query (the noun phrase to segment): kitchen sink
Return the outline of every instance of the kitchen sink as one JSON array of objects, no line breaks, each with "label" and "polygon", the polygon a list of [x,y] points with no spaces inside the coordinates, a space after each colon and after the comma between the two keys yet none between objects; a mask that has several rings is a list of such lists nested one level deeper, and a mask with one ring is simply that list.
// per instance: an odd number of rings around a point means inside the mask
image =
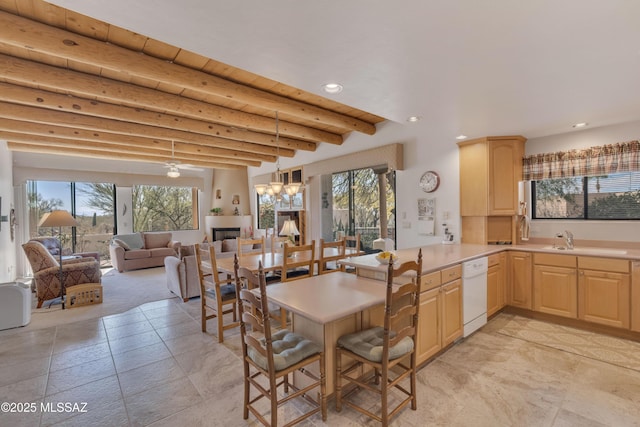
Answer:
[{"label": "kitchen sink", "polygon": [[605,254],[617,254],[622,255],[627,253],[627,251],[623,249],[602,248],[594,247],[576,247],[572,249],[568,249],[564,247],[550,246],[546,246],[541,249],[549,250],[553,250],[565,252],[580,253]]}]

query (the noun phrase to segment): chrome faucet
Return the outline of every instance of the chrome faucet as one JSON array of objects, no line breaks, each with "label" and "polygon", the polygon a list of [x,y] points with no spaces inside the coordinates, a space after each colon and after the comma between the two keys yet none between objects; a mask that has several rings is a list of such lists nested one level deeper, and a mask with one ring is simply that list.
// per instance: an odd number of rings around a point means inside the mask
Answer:
[{"label": "chrome faucet", "polygon": [[569,249],[574,249],[574,245],[573,236],[572,232],[565,230],[564,235],[566,248]]}]

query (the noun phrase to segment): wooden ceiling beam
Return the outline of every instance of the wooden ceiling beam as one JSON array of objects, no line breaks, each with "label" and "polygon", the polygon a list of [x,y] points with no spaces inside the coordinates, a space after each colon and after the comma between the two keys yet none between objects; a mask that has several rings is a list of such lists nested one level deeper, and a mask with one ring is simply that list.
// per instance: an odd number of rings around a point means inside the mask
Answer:
[{"label": "wooden ceiling beam", "polygon": [[[182,131],[145,125],[135,125],[127,122],[88,116],[83,116],[71,113],[50,110],[4,102],[0,102],[0,117],[9,119],[89,130],[109,132],[110,133],[182,142],[226,149],[273,155],[271,147],[266,147],[262,145],[226,139]],[[288,149],[279,149],[279,155],[285,157],[293,157],[295,151]]]},{"label": "wooden ceiling beam", "polygon": [[[247,113],[168,93],[127,83],[43,64],[0,53],[0,76],[17,83],[47,89],[65,92],[79,97],[101,99],[113,103],[119,103],[137,107],[141,106],[151,111],[169,112],[179,116],[185,116],[200,120],[224,124],[234,129],[249,131],[250,129],[266,133],[273,133],[275,129],[275,122],[273,118]],[[312,143],[326,142],[338,145],[342,144],[344,140],[341,135],[280,120],[279,126],[280,134]],[[275,138],[272,143],[275,147]]]},{"label": "wooden ceiling beam", "polygon": [[[0,82],[0,101],[10,102],[37,107],[83,115],[106,118],[134,123],[199,133],[206,135],[239,141],[249,142],[272,147],[273,155],[277,154],[275,137],[271,135],[223,126],[215,123],[135,108],[86,99],[13,84]],[[281,148],[298,149],[309,151],[315,151],[316,147],[315,143],[283,137],[278,140]]]},{"label": "wooden ceiling beam", "polygon": [[260,162],[238,159],[231,159],[219,157],[207,156],[196,156],[188,154],[184,154],[172,156],[147,147],[131,147],[125,148],[121,145],[108,143],[101,143],[70,140],[47,136],[28,136],[19,133],[5,132],[0,133],[8,140],[33,146],[42,146],[54,149],[60,154],[71,155],[78,149],[89,150],[93,150],[97,152],[116,153],[135,156],[142,156],[152,162],[158,162],[158,158],[163,163],[169,162],[184,163],[206,167],[211,167],[212,164],[227,164],[245,166],[259,166]]},{"label": "wooden ceiling beam", "polygon": [[[164,156],[137,154],[129,152],[118,152],[111,150],[88,149],[83,147],[79,144],[73,148],[65,148],[52,146],[50,141],[37,143],[25,142],[19,142],[9,139],[7,142],[8,149],[12,151],[57,155],[85,157],[116,160],[149,162],[154,163],[163,164],[168,160]],[[189,164],[199,167],[221,169],[245,169],[247,166],[226,162],[207,162],[189,161]]]},{"label": "wooden ceiling beam", "polygon": [[[249,162],[251,166],[259,166],[262,161],[275,162],[275,156],[263,155],[178,142],[174,142],[173,150],[171,141],[108,133],[103,132],[58,126],[0,118],[0,137],[5,131],[26,136],[19,141],[28,142],[30,134],[47,137],[52,137],[74,141],[81,141],[86,144],[95,143],[112,145],[117,150],[126,150],[132,148],[148,149],[152,153],[160,154],[169,157],[174,150],[176,157],[180,156],[205,157],[214,157],[217,161],[221,158],[237,159]],[[240,163],[249,165],[247,162]]]},{"label": "wooden ceiling beam", "polygon": [[374,125],[365,121],[272,93],[235,83],[213,75],[162,60],[97,40],[43,24],[5,12],[0,12],[0,42],[32,51],[118,72],[125,70],[128,75],[161,82],[194,90],[224,99],[229,99],[273,111],[277,111],[312,122],[322,122],[349,131],[356,131],[371,135],[375,134],[376,129]]}]

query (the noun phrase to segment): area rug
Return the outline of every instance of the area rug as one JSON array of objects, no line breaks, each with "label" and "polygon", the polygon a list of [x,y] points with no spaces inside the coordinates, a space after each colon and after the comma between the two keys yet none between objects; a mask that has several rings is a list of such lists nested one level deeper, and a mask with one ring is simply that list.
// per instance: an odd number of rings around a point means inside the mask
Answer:
[{"label": "area rug", "polygon": [[40,309],[36,309],[36,300],[34,295],[33,306],[30,324],[22,329],[35,329],[73,322],[81,320],[106,316],[123,312],[145,303],[177,297],[167,289],[164,267],[152,268],[120,273],[112,269],[103,270],[102,282],[103,290],[103,303],[62,310],[61,303],[46,301]]},{"label": "area rug", "polygon": [[516,316],[501,327],[497,332],[501,334],[586,357],[626,368],[640,371],[640,343],[620,338],[612,337],[587,331],[526,318]]}]

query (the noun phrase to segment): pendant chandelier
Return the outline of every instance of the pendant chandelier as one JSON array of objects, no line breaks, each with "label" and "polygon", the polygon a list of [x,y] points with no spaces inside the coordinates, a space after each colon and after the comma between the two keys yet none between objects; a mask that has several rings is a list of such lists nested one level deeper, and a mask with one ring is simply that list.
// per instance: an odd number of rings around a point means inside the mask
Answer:
[{"label": "pendant chandelier", "polygon": [[255,184],[254,187],[259,196],[266,194],[270,196],[275,196],[277,200],[281,200],[283,190],[290,197],[298,193],[302,183],[294,183],[292,182],[285,185],[280,172],[279,155],[279,124],[278,111],[275,112],[276,134],[276,146],[277,150],[275,179],[268,184]]}]

